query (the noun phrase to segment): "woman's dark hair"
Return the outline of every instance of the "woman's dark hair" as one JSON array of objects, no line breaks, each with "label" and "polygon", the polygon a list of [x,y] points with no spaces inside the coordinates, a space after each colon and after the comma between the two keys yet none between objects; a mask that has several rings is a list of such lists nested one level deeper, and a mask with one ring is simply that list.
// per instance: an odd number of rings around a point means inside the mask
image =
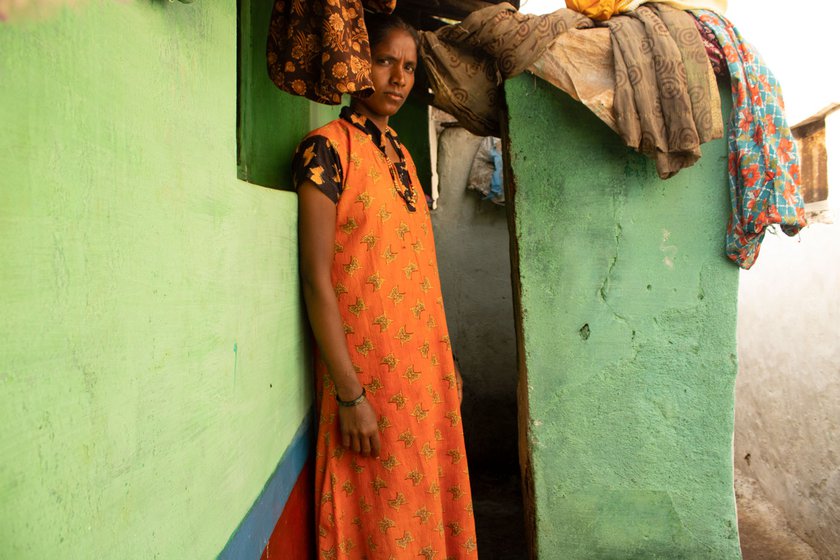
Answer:
[{"label": "woman's dark hair", "polygon": [[419,35],[416,29],[397,15],[380,13],[365,12],[364,20],[368,32],[369,42],[371,50],[384,39],[391,30],[401,30],[406,32],[413,38],[415,45],[419,47]]}]

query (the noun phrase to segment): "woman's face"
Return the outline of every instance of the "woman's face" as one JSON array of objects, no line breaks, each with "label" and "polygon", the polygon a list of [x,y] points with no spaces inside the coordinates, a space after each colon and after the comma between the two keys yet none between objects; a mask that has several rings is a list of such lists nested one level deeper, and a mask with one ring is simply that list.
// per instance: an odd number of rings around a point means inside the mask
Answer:
[{"label": "woman's face", "polygon": [[414,75],[417,64],[417,49],[414,39],[407,31],[400,29],[391,29],[381,41],[372,48],[372,61],[371,76],[375,90],[368,98],[354,98],[354,108],[381,126],[387,124],[388,117],[392,116],[401,108],[414,84]]}]

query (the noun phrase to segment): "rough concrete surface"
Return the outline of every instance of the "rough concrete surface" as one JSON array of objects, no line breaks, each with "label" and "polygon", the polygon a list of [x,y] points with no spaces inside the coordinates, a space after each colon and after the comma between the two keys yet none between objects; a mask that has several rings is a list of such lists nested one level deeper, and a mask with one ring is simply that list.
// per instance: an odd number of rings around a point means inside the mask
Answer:
[{"label": "rough concrete surface", "polygon": [[742,554],[744,560],[821,560],[819,555],[791,529],[780,510],[769,502],[756,481],[743,475],[740,471],[736,470],[735,485],[738,513],[738,521]]},{"label": "rough concrete surface", "polygon": [[734,560],[740,558],[733,483],[732,440],[734,414],[735,334],[738,270],[722,253],[728,211],[725,143],[721,140],[704,144],[702,160],[665,182],[657,177],[653,162],[631,151],[586,108],[532,76],[522,75],[505,83],[509,115],[509,148],[515,188],[513,204],[522,325],[521,331],[528,410],[528,446],[533,484],[537,552],[539,560]]}]

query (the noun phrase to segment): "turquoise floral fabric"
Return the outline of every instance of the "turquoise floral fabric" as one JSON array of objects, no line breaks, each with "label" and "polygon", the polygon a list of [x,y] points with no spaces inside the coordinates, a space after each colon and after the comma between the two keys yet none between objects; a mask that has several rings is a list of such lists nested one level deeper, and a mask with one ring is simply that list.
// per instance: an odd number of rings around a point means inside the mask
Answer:
[{"label": "turquoise floral fabric", "polygon": [[714,33],[723,50],[730,75],[733,107],[729,125],[728,146],[729,181],[732,211],[726,237],[726,252],[728,257],[744,269],[748,269],[754,264],[768,226],[778,223],[784,233],[792,237],[806,225],[804,205],[800,190],[800,164],[796,146],[784,113],[784,104],[779,84],[756,50],[744,40],[736,28],[725,18],[713,12],[703,10],[694,12],[701,23]]}]

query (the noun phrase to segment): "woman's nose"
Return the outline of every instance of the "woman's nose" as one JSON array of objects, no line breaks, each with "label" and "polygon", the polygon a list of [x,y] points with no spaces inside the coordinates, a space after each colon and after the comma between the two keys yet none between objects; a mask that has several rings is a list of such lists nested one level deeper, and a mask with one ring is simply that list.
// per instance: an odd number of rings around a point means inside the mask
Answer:
[{"label": "woman's nose", "polygon": [[400,64],[395,65],[391,74],[391,79],[392,83],[400,85],[405,85],[405,71]]}]

